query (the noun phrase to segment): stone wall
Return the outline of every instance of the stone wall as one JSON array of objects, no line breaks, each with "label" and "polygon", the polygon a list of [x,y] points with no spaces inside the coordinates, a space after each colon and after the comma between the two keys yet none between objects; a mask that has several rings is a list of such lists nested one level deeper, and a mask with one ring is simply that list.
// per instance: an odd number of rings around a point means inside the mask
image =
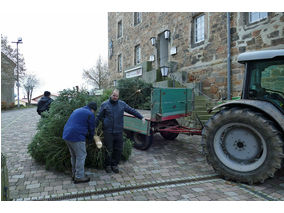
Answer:
[{"label": "stone wall", "polygon": [[16,66],[16,64],[6,56],[6,55],[1,52],[1,101],[2,105],[9,106],[13,104],[14,102],[14,82],[15,84],[14,75],[14,70]]},{"label": "stone wall", "polygon": [[[170,13],[166,12],[158,13],[142,13],[142,22],[134,27],[134,13],[131,12],[121,13],[112,12],[108,14],[108,40],[112,42],[112,55],[108,61],[109,68],[112,73],[112,80],[122,78],[123,72],[117,73],[117,59],[119,54],[122,54],[122,70],[124,71],[134,67],[134,49],[137,44],[140,44],[142,62],[149,61],[149,56],[154,55],[155,59],[151,64],[152,73],[159,69],[159,47],[151,46],[150,37],[157,37],[166,30],[170,30],[169,51],[172,47],[176,48],[177,53],[172,55],[169,53],[169,62],[176,64],[173,75],[181,84],[189,87],[199,85],[203,92],[211,97],[218,98],[221,96],[225,96],[227,88],[227,13],[195,13],[191,12],[185,13]],[[284,48],[284,13],[268,13],[268,18],[252,24],[248,24],[248,13],[230,13],[231,33],[231,74],[232,96],[238,96],[241,92],[244,67],[236,62],[238,55],[243,52],[248,51],[264,49],[277,49]],[[205,14],[205,39],[201,44],[197,45],[192,41],[193,36],[194,18],[201,14]],[[122,38],[117,38],[117,25],[122,19],[123,33]],[[143,69],[143,76],[147,70]]]}]

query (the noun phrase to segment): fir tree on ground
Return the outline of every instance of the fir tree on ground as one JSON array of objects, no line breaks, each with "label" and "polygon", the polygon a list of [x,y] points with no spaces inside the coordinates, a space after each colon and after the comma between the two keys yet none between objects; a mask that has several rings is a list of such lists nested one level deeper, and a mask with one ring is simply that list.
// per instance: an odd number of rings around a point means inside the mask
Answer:
[{"label": "fir tree on ground", "polygon": [[[92,95],[89,95],[87,91],[78,91],[68,89],[61,92],[57,99],[53,101],[48,112],[43,112],[37,128],[37,132],[33,138],[32,142],[28,146],[28,152],[36,161],[45,165],[47,169],[54,169],[58,171],[65,171],[71,169],[70,156],[68,148],[64,140],[62,139],[62,135],[64,126],[72,112],[76,109],[84,106],[93,100],[98,104],[98,110],[102,102],[109,98],[111,91],[105,91],[104,95],[98,98]],[[87,156],[85,164],[88,167],[102,169],[104,164],[104,153],[105,149],[104,145],[100,150],[96,147],[95,143],[87,144]],[[124,148],[122,156],[122,160],[127,160],[131,154],[132,147],[132,143],[129,139],[125,138]],[[101,125],[96,128],[96,132],[103,140],[103,135]]]},{"label": "fir tree on ground", "polygon": [[137,109],[150,110],[151,106],[151,91],[153,87],[151,83],[148,83],[138,78],[123,78],[125,79],[120,79],[118,82],[118,87],[119,91],[120,99],[124,101],[130,106],[133,108]]}]

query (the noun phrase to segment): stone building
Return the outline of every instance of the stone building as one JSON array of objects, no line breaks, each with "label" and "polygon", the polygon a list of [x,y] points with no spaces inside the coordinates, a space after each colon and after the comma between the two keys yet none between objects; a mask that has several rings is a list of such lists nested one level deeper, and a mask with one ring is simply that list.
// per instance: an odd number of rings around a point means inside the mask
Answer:
[{"label": "stone building", "polygon": [[[110,12],[108,15],[108,64],[113,82],[124,77],[128,78],[133,77],[140,77],[148,82],[152,82],[156,86],[166,87],[171,86],[183,86],[196,88],[201,92],[212,98],[217,98],[229,96],[239,96],[242,88],[242,82],[244,69],[243,65],[237,63],[237,58],[240,53],[247,51],[270,49],[280,49],[284,48],[284,13],[280,12],[256,12],[248,13],[236,12],[232,13],[218,12],[209,13],[183,12]],[[161,76],[161,67],[169,67],[169,74],[166,79]],[[230,85],[229,89],[226,85]]]},{"label": "stone building", "polygon": [[16,63],[5,54],[1,51],[1,108],[8,108],[13,106],[14,104],[14,87],[15,81],[14,74],[14,70],[16,66]]}]

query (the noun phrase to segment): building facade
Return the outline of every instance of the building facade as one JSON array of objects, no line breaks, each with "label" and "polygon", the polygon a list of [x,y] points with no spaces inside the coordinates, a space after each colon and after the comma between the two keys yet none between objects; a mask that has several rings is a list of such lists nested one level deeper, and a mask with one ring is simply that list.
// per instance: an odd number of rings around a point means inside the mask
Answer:
[{"label": "building facade", "polygon": [[[155,13],[151,12],[109,12],[108,17],[108,64],[111,74],[112,82],[122,78],[141,77],[146,81],[162,87],[174,86],[168,82],[177,82],[173,85],[178,86],[178,85],[197,88],[201,92],[212,98],[220,98],[220,96],[239,96],[242,89],[242,82],[244,71],[244,66],[236,62],[239,54],[248,51],[271,49],[284,49],[284,13],[278,12],[227,13],[225,12],[202,13],[190,12],[159,12]],[[161,68],[169,67],[169,74],[166,80],[161,75]]]},{"label": "building facade", "polygon": [[16,63],[5,54],[2,51],[1,54],[1,108],[5,109],[14,106],[14,87],[15,81],[14,70],[16,66]]}]

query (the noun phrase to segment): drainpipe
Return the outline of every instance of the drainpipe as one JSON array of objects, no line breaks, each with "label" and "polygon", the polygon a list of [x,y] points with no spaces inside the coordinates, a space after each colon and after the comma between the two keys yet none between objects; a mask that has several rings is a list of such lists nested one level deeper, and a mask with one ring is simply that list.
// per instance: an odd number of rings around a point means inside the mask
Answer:
[{"label": "drainpipe", "polygon": [[227,100],[230,100],[231,98],[231,53],[230,49],[231,43],[231,37],[230,33],[231,35],[230,28],[230,14],[231,13],[227,12]]}]

